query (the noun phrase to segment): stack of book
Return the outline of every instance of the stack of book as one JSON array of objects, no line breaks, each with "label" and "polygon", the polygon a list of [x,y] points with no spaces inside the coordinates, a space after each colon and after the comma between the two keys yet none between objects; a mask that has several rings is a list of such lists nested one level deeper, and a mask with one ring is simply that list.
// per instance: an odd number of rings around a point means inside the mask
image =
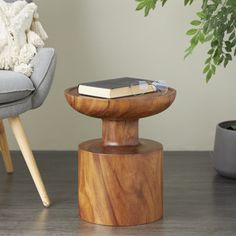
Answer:
[{"label": "stack of book", "polygon": [[154,81],[148,80],[139,79],[127,77],[123,77],[123,78],[112,79],[93,82],[83,83],[78,85],[78,93],[84,95],[110,99],[111,98],[117,98],[136,95],[148,93],[153,92],[155,92],[155,86],[152,85]]}]

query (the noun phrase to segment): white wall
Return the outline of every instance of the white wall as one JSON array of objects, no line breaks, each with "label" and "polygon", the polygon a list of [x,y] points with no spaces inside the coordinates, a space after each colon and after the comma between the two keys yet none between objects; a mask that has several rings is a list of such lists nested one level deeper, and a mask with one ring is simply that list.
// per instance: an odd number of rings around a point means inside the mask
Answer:
[{"label": "white wall", "polygon": [[[171,86],[177,89],[178,93],[176,101],[170,109],[161,114],[141,121],[140,136],[161,141],[164,145],[166,150],[211,150],[213,145],[215,126],[219,121],[236,118],[236,99],[235,90],[236,86],[235,69],[235,61],[226,69],[219,69],[214,79],[207,85],[203,78],[202,72],[203,62],[206,56],[206,47],[201,47],[196,50],[193,56],[184,61],[184,51],[188,44],[188,37],[184,35],[189,26],[189,22],[194,18],[195,12],[199,9],[199,5],[183,8],[183,1],[168,1],[165,7],[154,12],[147,18],[143,18],[143,13],[135,11],[136,4],[134,0],[101,0],[97,1],[91,0],[69,0],[65,1],[51,0],[37,0],[42,21],[50,37],[47,44],[56,48],[58,55],[58,65],[55,80],[50,95],[42,108],[22,116],[27,131],[34,150],[76,150],[78,143],[84,140],[100,136],[100,120],[88,118],[73,111],[66,103],[63,94],[65,88],[76,85],[80,82],[113,78],[123,76],[133,76],[143,78],[166,80]],[[11,134],[9,136],[12,149],[18,148]]]}]

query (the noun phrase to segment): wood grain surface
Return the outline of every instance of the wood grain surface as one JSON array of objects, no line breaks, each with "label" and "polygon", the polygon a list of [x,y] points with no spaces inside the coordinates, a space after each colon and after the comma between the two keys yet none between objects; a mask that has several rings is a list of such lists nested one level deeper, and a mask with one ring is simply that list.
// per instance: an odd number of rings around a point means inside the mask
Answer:
[{"label": "wood grain surface", "polygon": [[134,96],[111,99],[106,99],[80,95],[76,87],[65,90],[65,97],[72,108],[81,113],[90,116],[103,119],[102,132],[103,136],[101,140],[93,140],[85,142],[79,145],[79,206],[81,219],[92,223],[117,226],[128,226],[149,223],[160,219],[163,214],[163,175],[162,171],[163,167],[163,149],[161,144],[153,141],[139,139],[138,134],[138,123],[139,119],[157,114],[167,109],[174,102],[176,95],[176,91],[170,87],[166,95],[161,95],[156,92]]},{"label": "wood grain surface", "polygon": [[68,102],[72,108],[81,113],[89,116],[103,119],[114,120],[136,120],[140,118],[151,116],[159,113],[165,110],[172,104],[175,99],[176,95],[176,90],[170,88],[166,95],[160,96],[160,94],[155,92],[141,95],[120,98],[112,99],[106,99],[94,97],[79,95],[76,87],[73,88],[70,88],[65,91],[65,96]]},{"label": "wood grain surface", "polygon": [[81,219],[88,222],[105,225],[124,226],[135,225],[149,223],[160,219],[163,214],[163,181],[162,164],[163,160],[162,151],[162,145],[156,142],[147,140],[140,140],[140,144],[129,148],[127,147],[104,147],[101,140],[92,140],[79,145],[79,206]]},{"label": "wood grain surface", "polygon": [[11,127],[14,135],[16,139],[21,151],[27,166],[29,170],[31,175],[39,194],[43,204],[46,208],[50,206],[50,200],[49,198],[38,168],[32,151],[27,137],[23,127],[23,125],[19,116],[16,117],[12,117],[8,118]]},{"label": "wood grain surface", "polygon": [[103,145],[108,146],[125,146],[125,145],[129,146],[134,145],[138,145],[139,143],[138,130],[138,120],[132,120],[118,121],[106,120],[104,119],[102,123],[102,127]]},{"label": "wood grain surface", "polygon": [[13,164],[12,162],[10,153],[8,145],[7,138],[5,131],[4,124],[2,120],[0,120],[0,150],[2,154],[3,159],[6,171],[6,172],[10,174],[14,172]]}]

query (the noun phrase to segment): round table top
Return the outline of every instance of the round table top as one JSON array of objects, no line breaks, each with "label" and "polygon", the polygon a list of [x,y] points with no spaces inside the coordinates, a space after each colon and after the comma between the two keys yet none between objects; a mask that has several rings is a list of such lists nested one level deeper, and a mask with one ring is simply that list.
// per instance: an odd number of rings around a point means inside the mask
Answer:
[{"label": "round table top", "polygon": [[132,120],[150,116],[157,114],[165,110],[172,104],[175,99],[176,95],[176,90],[170,87],[168,91],[164,96],[156,92],[133,96],[111,99],[101,98],[89,96],[82,95],[78,93],[77,87],[73,87],[65,90],[65,96],[68,102],[72,108],[81,113],[92,117],[104,119],[117,120]]}]

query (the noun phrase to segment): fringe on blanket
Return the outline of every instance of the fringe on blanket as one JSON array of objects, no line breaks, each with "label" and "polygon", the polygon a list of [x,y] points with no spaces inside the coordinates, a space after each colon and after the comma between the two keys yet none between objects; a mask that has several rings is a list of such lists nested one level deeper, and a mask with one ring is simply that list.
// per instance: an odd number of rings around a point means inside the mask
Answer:
[{"label": "fringe on blanket", "polygon": [[0,0],[0,69],[5,70],[11,70],[17,72],[22,73],[29,77],[32,75],[33,71],[32,65],[30,63],[33,57],[37,54],[38,48],[44,47],[44,42],[48,37],[48,36],[41,24],[39,20],[39,15],[37,11],[38,6],[34,3],[28,3],[25,1],[17,1],[13,3],[7,3],[2,0]]}]

